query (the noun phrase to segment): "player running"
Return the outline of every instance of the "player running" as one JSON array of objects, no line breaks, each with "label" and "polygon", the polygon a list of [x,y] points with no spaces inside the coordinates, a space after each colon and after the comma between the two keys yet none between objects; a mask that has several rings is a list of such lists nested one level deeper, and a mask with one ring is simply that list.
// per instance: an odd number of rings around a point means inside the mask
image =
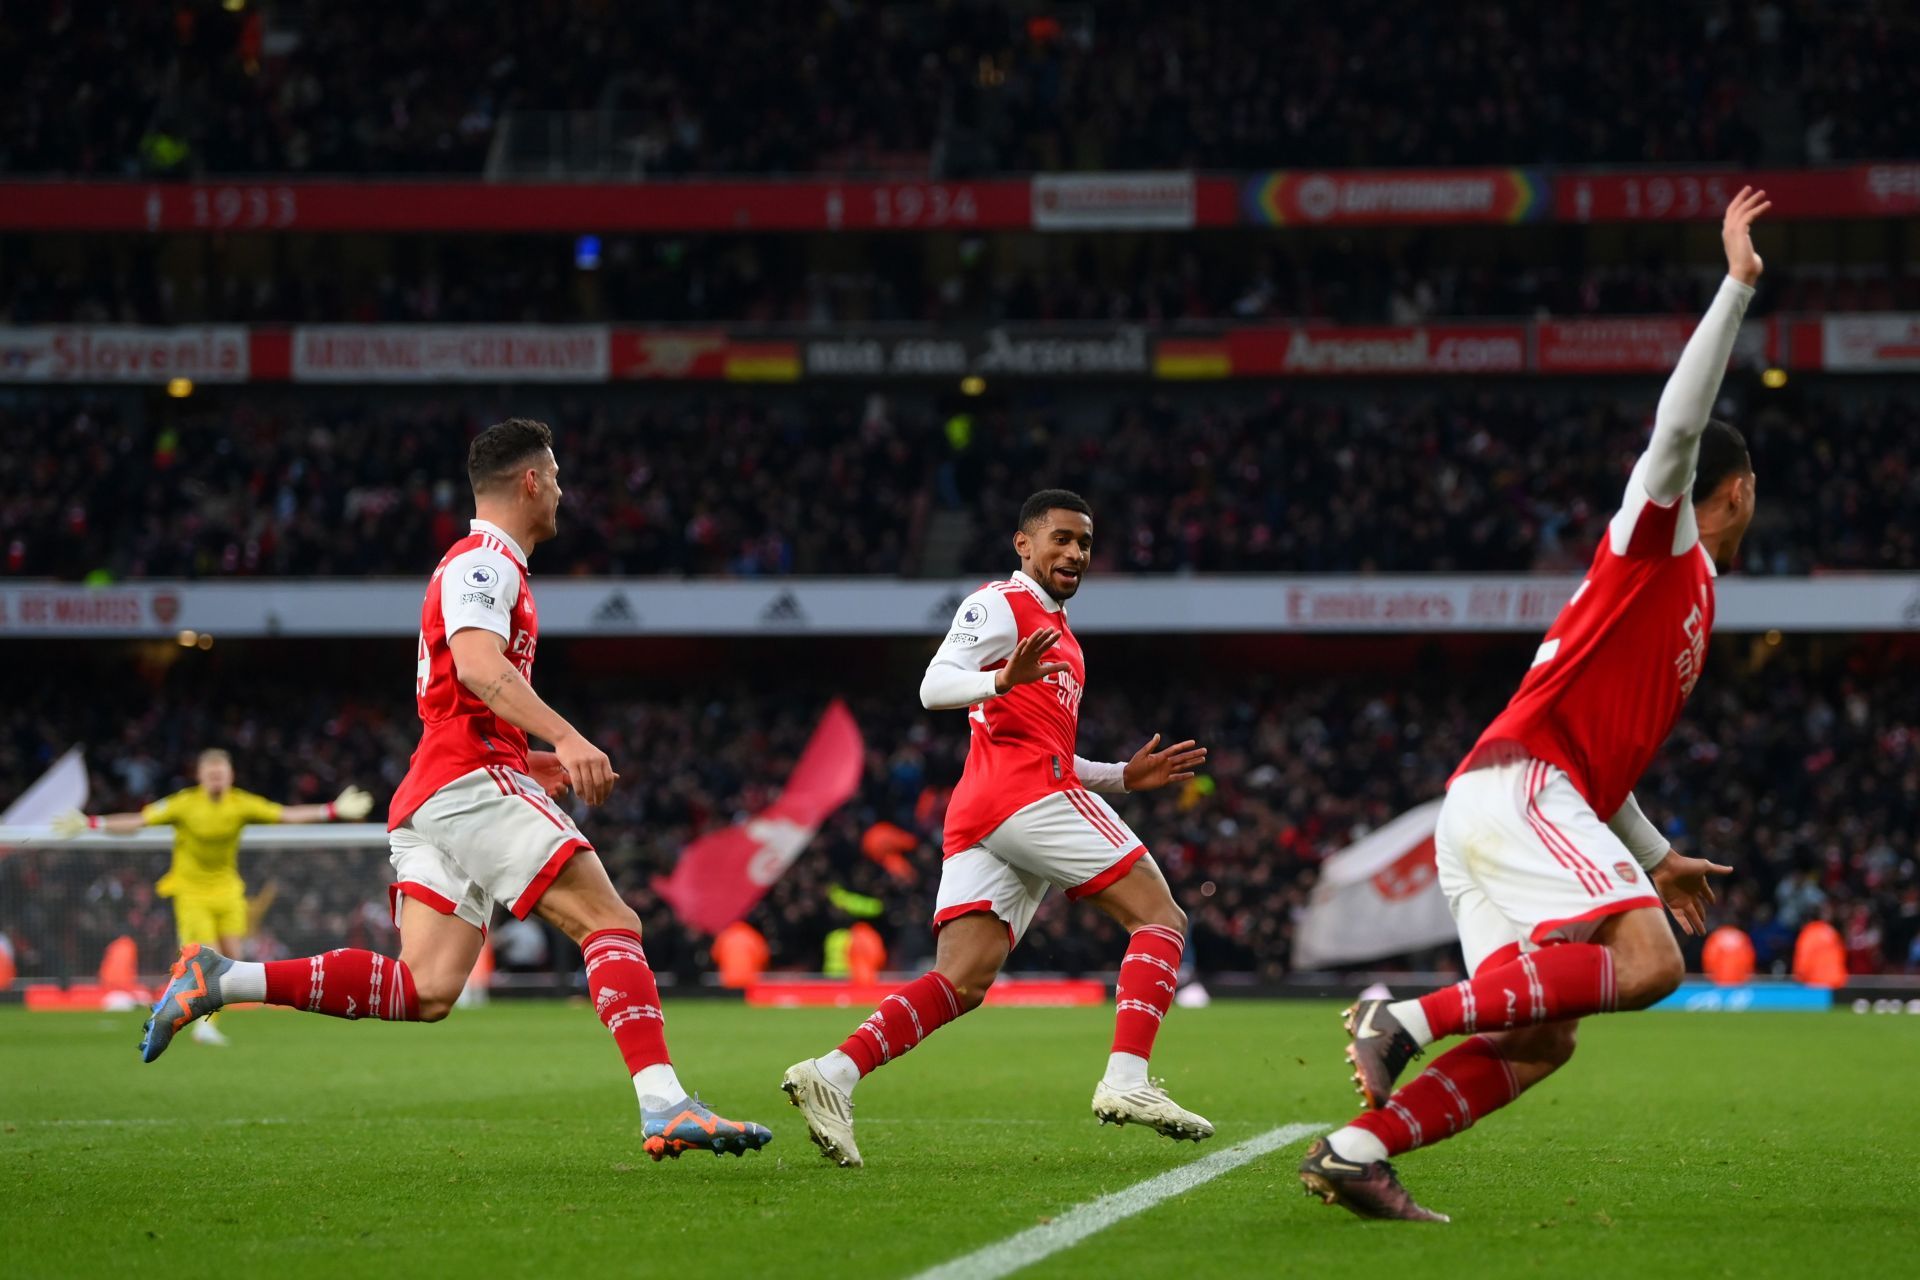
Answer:
[{"label": "player running", "polygon": [[[1471,979],[1413,1001],[1361,1000],[1345,1013],[1355,1082],[1370,1110],[1313,1146],[1300,1170],[1307,1191],[1364,1217],[1447,1221],[1417,1204],[1399,1183],[1388,1158],[1458,1133],[1544,1079],[1571,1058],[1580,1016],[1646,1008],[1675,990],[1685,967],[1661,908],[1663,901],[1688,934],[1702,932],[1713,893],[1707,877],[1731,868],[1676,853],[1639,808],[1630,790],[1671,730],[1700,674],[1714,617],[1716,572],[1733,565],[1755,508],[1755,477],[1744,439],[1733,427],[1710,418],[1740,322],[1764,265],[1752,246],[1750,226],[1769,206],[1764,193],[1743,188],[1726,210],[1722,234],[1730,273],[1682,354],[1658,404],[1653,434],[1586,577],[1549,630],[1515,696],[1484,733],[1451,779],[1436,831],[1437,870],[1458,928]],[[1393,1085],[1406,1064],[1437,1039],[1471,1035],[1397,1092]]]},{"label": "player running", "polygon": [[[249,904],[238,866],[241,833],[249,824],[307,824],[365,818],[372,808],[371,796],[359,787],[348,786],[332,803],[285,806],[235,787],[235,770],[229,752],[211,747],[198,754],[195,785],[153,802],[136,812],[88,816],[75,811],[57,816],[51,824],[56,834],[69,837],[91,829],[124,836],[150,826],[171,826],[174,832],[170,869],[155,885],[158,896],[172,900],[179,943],[217,945],[224,952],[237,954],[251,930]],[[211,1016],[194,1024],[193,1039],[201,1044],[226,1045],[228,1040]]]},{"label": "player running", "polygon": [[946,1023],[978,1006],[1051,887],[1102,909],[1131,935],[1118,976],[1115,1034],[1107,1071],[1093,1093],[1093,1112],[1106,1124],[1142,1123],[1171,1138],[1199,1141],[1213,1135],[1211,1122],[1178,1106],[1147,1073],[1152,1044],[1174,994],[1187,920],[1146,848],[1099,794],[1143,791],[1191,778],[1207,753],[1189,740],[1160,750],[1157,734],[1126,763],[1092,763],[1074,754],[1086,664],[1063,607],[1076,594],[1090,558],[1093,528],[1089,504],[1072,492],[1053,488],[1032,495],[1023,506],[1013,543],[1022,567],[1011,579],[986,585],[965,599],[922,681],[921,700],[929,710],[968,710],[972,733],[966,767],[946,813],[943,868],[933,923],[937,933],[935,969],[895,992],[835,1050],[787,1069],[782,1084],[824,1155],[844,1167],[863,1164],[852,1130],[852,1091],[862,1077],[909,1050]]},{"label": "player running", "polygon": [[[739,1155],[772,1140],[762,1125],[722,1119],[684,1089],[670,1064],[655,977],[643,953],[639,919],[617,894],[591,845],[552,797],[573,788],[589,806],[603,803],[617,780],[607,756],[543,701],[530,684],[539,628],[525,560],[530,548],[554,535],[561,492],[547,425],[517,417],[486,429],[471,443],[469,467],[477,514],[469,534],[450,548],[428,584],[417,651],[416,692],[423,736],[388,811],[395,883],[389,890],[402,940],[398,961],[358,948],[263,964],[240,963],[202,946],[186,946],[147,1024],[142,1057],[154,1062],[182,1026],[232,1001],[258,1000],[338,1017],[433,1022],[446,1017],[473,968],[496,901],[521,919],[533,911],[581,945],[595,1009],[624,1056],[641,1108],[645,1149],[656,1161],[694,1148]],[[528,734],[553,743],[554,752],[528,752]]]}]

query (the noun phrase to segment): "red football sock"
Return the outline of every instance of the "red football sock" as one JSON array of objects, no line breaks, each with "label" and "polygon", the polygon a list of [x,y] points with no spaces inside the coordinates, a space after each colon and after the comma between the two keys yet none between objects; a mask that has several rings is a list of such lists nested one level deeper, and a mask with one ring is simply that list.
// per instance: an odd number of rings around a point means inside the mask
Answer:
[{"label": "red football sock", "polygon": [[1433,1038],[1503,1029],[1614,1011],[1616,999],[1613,959],[1606,947],[1585,943],[1562,943],[1528,954],[1421,998],[1418,1004],[1426,1015]]},{"label": "red football sock", "polygon": [[962,1012],[954,985],[936,970],[910,982],[885,998],[876,1010],[838,1048],[855,1063],[863,1077],[890,1060],[909,1051],[936,1030],[959,1016]]},{"label": "red football sock", "polygon": [[1395,1091],[1384,1108],[1366,1113],[1351,1122],[1351,1126],[1373,1134],[1385,1145],[1391,1157],[1461,1132],[1479,1119],[1518,1098],[1520,1090],[1511,1068],[1487,1038],[1476,1035],[1444,1054],[1416,1078]]},{"label": "red football sock", "polygon": [[646,1067],[670,1062],[664,1031],[664,1022],[655,977],[646,959],[639,934],[625,929],[608,929],[589,935],[582,944],[589,988],[599,1017],[611,1032],[631,1074],[636,1074]]},{"label": "red football sock", "polygon": [[1155,1038],[1176,991],[1178,969],[1184,949],[1183,935],[1165,926],[1147,925],[1131,934],[1116,982],[1116,1020],[1112,1052],[1130,1054],[1149,1060]]},{"label": "red football sock", "polygon": [[418,1021],[419,1006],[413,977],[405,963],[367,950],[342,948],[311,957],[265,962],[266,1003],[349,1019],[371,1017],[393,1021]]}]

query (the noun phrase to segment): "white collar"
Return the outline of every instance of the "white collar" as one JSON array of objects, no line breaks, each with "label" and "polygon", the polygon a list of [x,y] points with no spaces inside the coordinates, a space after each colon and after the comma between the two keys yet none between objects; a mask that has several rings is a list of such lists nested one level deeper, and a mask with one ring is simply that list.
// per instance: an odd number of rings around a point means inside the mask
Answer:
[{"label": "white collar", "polygon": [[1016,570],[1011,579],[1020,584],[1033,594],[1047,612],[1053,613],[1061,612],[1065,606],[1022,570]]},{"label": "white collar", "polygon": [[500,541],[508,552],[524,570],[528,565],[527,554],[513,538],[497,525],[485,520],[475,518],[470,521],[470,531],[487,535]]}]

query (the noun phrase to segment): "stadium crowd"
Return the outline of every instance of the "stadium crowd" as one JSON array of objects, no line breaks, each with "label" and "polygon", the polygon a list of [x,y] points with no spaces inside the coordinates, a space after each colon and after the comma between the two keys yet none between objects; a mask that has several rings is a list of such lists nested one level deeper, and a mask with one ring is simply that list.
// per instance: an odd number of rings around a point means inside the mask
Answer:
[{"label": "stadium crowd", "polygon": [[[163,267],[149,245],[100,252],[97,240],[50,256],[0,240],[0,324],[599,323],[719,325],[732,330],[820,331],[865,324],[1124,323],[1164,326],[1299,320],[1347,324],[1416,323],[1430,319],[1611,315],[1697,315],[1707,306],[1723,272],[1720,262],[1677,261],[1678,246],[1583,265],[1584,255],[1521,240],[1489,260],[1453,238],[1305,237],[1285,241],[1227,233],[1099,240],[1085,235],[1038,243],[959,237],[947,252],[899,239],[869,238],[857,262],[822,257],[800,240],[777,237],[605,238],[592,271],[578,268],[574,241],[535,237],[439,239],[429,246],[402,238],[377,253],[314,237],[291,249],[231,262],[214,254],[192,268],[177,254]],[[1878,262],[1862,268],[1799,262],[1773,268],[1752,313],[1920,310],[1920,272]]]},{"label": "stadium crowd", "polygon": [[[1368,164],[1754,162],[1768,145],[1790,162],[1908,153],[1920,96],[1915,17],[1901,5],[1775,0],[1749,7],[1690,0],[1657,6],[1614,0],[1603,8],[1376,0],[1333,6],[1236,0],[1199,9],[1129,0],[1100,6],[977,1],[903,7],[865,0],[779,6],[746,20],[724,3],[618,5],[521,0],[474,9],[378,4],[374,0],[148,1],[55,0],[0,32],[0,172],[89,174],[479,172],[508,112],[602,110],[618,121],[626,159],[656,174],[917,168],[960,172],[1189,166],[1219,168]],[[527,56],[533,33],[570,50],[563,60]]]},{"label": "stadium crowd", "polygon": [[[1118,802],[1157,855],[1194,923],[1190,954],[1201,974],[1249,973],[1273,980],[1289,972],[1292,935],[1320,862],[1359,835],[1434,794],[1518,676],[1524,646],[1477,657],[1382,649],[1328,674],[1246,675],[1167,680],[1164,656],[1115,638],[1099,646],[1081,734],[1084,754],[1123,759],[1151,730],[1196,737],[1213,748],[1209,769],[1191,784]],[[570,675],[564,645],[543,646],[541,688],[609,752],[624,780],[610,803],[584,820],[622,890],[644,918],[655,965],[689,980],[710,968],[705,941],[681,929],[651,889],[688,841],[771,802],[830,696],[845,691],[867,742],[862,787],[749,918],[768,940],[774,968],[818,970],[827,933],[849,923],[835,886],[877,899],[892,963],[909,968],[925,959],[943,805],[966,751],[964,718],[921,712],[911,693],[918,648],[901,645],[899,689],[848,689],[819,674],[772,683],[742,651],[738,675],[648,686]],[[1720,641],[1681,728],[1636,793],[1678,843],[1738,868],[1712,917],[1751,931],[1762,971],[1786,964],[1801,923],[1828,918],[1844,935],[1853,972],[1920,972],[1920,686],[1904,676],[1913,654],[1881,641],[1854,645],[1731,637]],[[217,742],[234,750],[241,786],[286,801],[322,800],[351,781],[386,796],[401,777],[418,731],[407,689],[408,659],[368,642],[314,652],[306,668],[225,666],[226,651],[140,672],[105,662],[88,682],[16,682],[0,713],[0,787],[16,794],[71,742],[88,745],[95,811],[130,808],[188,783],[195,750]],[[0,857],[0,924],[25,975],[91,971],[108,939],[132,933],[147,971],[160,968],[171,947],[170,920],[151,892],[165,856],[49,850]],[[251,890],[275,889],[260,926],[263,948],[298,955],[328,944],[392,947],[382,852],[244,854]],[[1015,967],[1070,972],[1109,970],[1122,947],[1113,926],[1056,898],[1040,913]],[[888,869],[867,851],[879,823],[900,829],[904,864]],[[1404,960],[1426,967],[1455,963],[1444,948]],[[824,659],[791,669],[845,670]]]},{"label": "stadium crowd", "polygon": [[[1085,492],[1098,514],[1095,570],[1144,573],[1565,570],[1585,564],[1647,434],[1652,388],[1629,400],[1514,386],[1394,397],[1256,391],[1036,395],[1026,404],[942,409],[924,398],[811,392],[722,395],[571,394],[535,408],[557,428],[567,504],[560,537],[539,551],[542,573],[644,575],[913,574],[926,571],[929,516],[940,509],[971,512],[974,545],[943,573],[988,573],[1004,562],[1012,505],[1041,478]],[[78,578],[417,575],[465,528],[464,454],[470,434],[509,411],[495,400],[383,396],[377,408],[352,396],[254,392],[198,398],[156,413],[124,398],[23,395],[0,403],[0,535],[5,575]],[[1752,573],[1920,569],[1920,410],[1897,396],[1759,392],[1736,418],[1749,437],[1765,496],[1742,563]]]}]

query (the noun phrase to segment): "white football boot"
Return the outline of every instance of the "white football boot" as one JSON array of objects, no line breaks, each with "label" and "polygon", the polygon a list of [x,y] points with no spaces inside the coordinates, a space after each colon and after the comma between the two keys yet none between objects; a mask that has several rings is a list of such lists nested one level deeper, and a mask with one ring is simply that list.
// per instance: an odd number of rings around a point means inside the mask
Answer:
[{"label": "white football boot", "polygon": [[863,1161],[854,1139],[851,1096],[826,1079],[812,1058],[795,1064],[784,1073],[781,1086],[794,1106],[801,1110],[811,1140],[827,1158],[842,1167],[862,1167]]},{"label": "white football boot", "polygon": [[1177,1140],[1203,1141],[1213,1135],[1215,1126],[1207,1119],[1180,1106],[1169,1097],[1158,1079],[1149,1080],[1146,1084],[1124,1090],[1110,1085],[1104,1079],[1097,1085],[1091,1108],[1103,1124],[1125,1125],[1130,1123],[1148,1126],[1164,1136]]}]

